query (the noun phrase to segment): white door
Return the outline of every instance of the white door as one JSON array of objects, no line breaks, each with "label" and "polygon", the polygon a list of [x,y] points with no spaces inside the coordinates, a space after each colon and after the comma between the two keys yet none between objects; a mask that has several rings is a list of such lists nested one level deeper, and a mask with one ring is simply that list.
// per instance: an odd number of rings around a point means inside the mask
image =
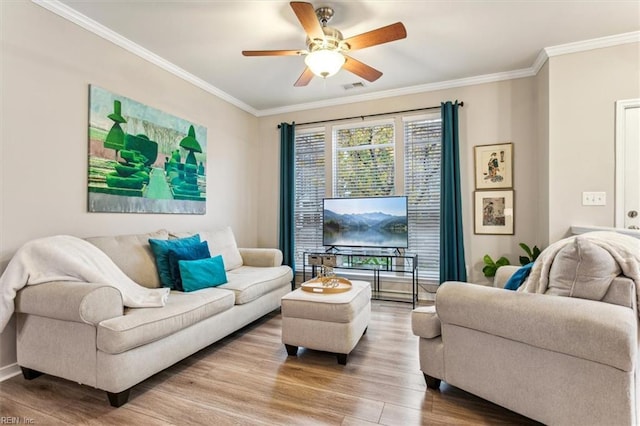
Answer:
[{"label": "white door", "polygon": [[616,227],[623,227],[629,229],[640,229],[640,99],[629,100],[616,102]]}]

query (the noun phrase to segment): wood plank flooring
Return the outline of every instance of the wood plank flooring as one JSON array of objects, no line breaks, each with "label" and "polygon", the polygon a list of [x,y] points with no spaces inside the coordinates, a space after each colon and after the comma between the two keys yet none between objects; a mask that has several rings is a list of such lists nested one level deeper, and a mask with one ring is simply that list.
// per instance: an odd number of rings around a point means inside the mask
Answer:
[{"label": "wood plank flooring", "polygon": [[329,425],[360,426],[376,424],[389,425],[485,425],[505,424],[532,425],[537,423],[444,383],[439,391],[427,390],[418,364],[417,339],[410,331],[410,304],[379,301],[372,301],[372,320],[367,332],[349,357],[346,366],[338,365],[333,354],[300,349],[297,357],[288,357],[280,339],[281,315],[275,312],[148,379],[133,388],[129,402],[120,408],[109,407],[105,392],[46,375],[29,382],[18,376],[0,383],[0,419],[15,418],[26,424],[142,425]]}]

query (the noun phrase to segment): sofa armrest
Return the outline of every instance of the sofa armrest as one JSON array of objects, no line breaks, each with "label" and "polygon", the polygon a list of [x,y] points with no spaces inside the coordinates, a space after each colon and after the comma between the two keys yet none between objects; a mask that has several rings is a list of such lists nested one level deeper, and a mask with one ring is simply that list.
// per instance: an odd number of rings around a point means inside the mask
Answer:
[{"label": "sofa armrest", "polygon": [[436,311],[435,306],[426,306],[414,309],[411,314],[411,325],[413,334],[420,337],[429,339],[437,337],[441,335],[441,324]]},{"label": "sofa armrest", "polygon": [[104,320],[123,315],[123,302],[121,294],[116,288],[105,284],[78,282],[60,281],[27,286],[18,292],[15,300],[16,312],[69,321],[85,323],[96,325]]},{"label": "sofa armrest", "polygon": [[637,317],[633,310],[626,307],[596,301],[540,294],[525,293],[455,282],[446,282],[439,287],[436,297],[436,309],[446,339],[446,326],[450,324],[494,335],[536,347],[597,362],[630,372],[635,368],[638,342],[637,337]]},{"label": "sofa armrest", "polygon": [[495,275],[493,282],[493,287],[504,288],[504,287],[509,279],[520,267],[520,266],[509,265],[505,265],[498,268]]},{"label": "sofa armrest", "polygon": [[279,249],[267,248],[239,248],[239,250],[243,260],[243,265],[247,266],[264,267],[268,267],[281,266],[283,258],[282,252]]}]

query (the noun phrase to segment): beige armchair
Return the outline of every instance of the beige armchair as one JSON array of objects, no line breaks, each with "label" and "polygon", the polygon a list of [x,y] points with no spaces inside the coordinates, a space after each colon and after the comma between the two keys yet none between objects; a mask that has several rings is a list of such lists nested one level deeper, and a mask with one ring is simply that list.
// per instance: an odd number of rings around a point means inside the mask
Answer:
[{"label": "beige armchair", "polygon": [[[412,330],[419,338],[420,366],[429,389],[437,390],[442,380],[450,384],[545,424],[576,425],[628,425],[637,423],[637,398],[638,316],[636,306],[636,283],[622,273],[609,280],[606,294],[599,300],[588,300],[574,296],[562,297],[551,295],[500,289],[516,267],[499,268],[494,287],[447,281],[437,290],[435,306],[416,308],[412,314]],[[564,259],[556,257],[556,270]],[[597,262],[593,267],[597,270],[601,264]],[[584,279],[578,276],[573,284]]]}]

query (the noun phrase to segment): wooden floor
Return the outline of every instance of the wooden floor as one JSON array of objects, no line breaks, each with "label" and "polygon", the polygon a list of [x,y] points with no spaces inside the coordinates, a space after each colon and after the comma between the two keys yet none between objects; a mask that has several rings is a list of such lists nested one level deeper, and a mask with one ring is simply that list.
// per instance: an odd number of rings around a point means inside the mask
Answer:
[{"label": "wooden floor", "polygon": [[0,419],[15,418],[23,424],[154,425],[228,425],[362,425],[379,424],[388,425],[537,424],[528,419],[443,383],[440,391],[427,390],[418,364],[417,339],[410,331],[410,304],[374,301],[368,331],[350,355],[346,366],[338,365],[333,354],[301,349],[297,357],[288,357],[280,339],[281,315],[276,312],[199,352],[133,388],[129,402],[120,408],[109,407],[105,392],[46,375],[29,382],[18,376],[0,383]]}]

